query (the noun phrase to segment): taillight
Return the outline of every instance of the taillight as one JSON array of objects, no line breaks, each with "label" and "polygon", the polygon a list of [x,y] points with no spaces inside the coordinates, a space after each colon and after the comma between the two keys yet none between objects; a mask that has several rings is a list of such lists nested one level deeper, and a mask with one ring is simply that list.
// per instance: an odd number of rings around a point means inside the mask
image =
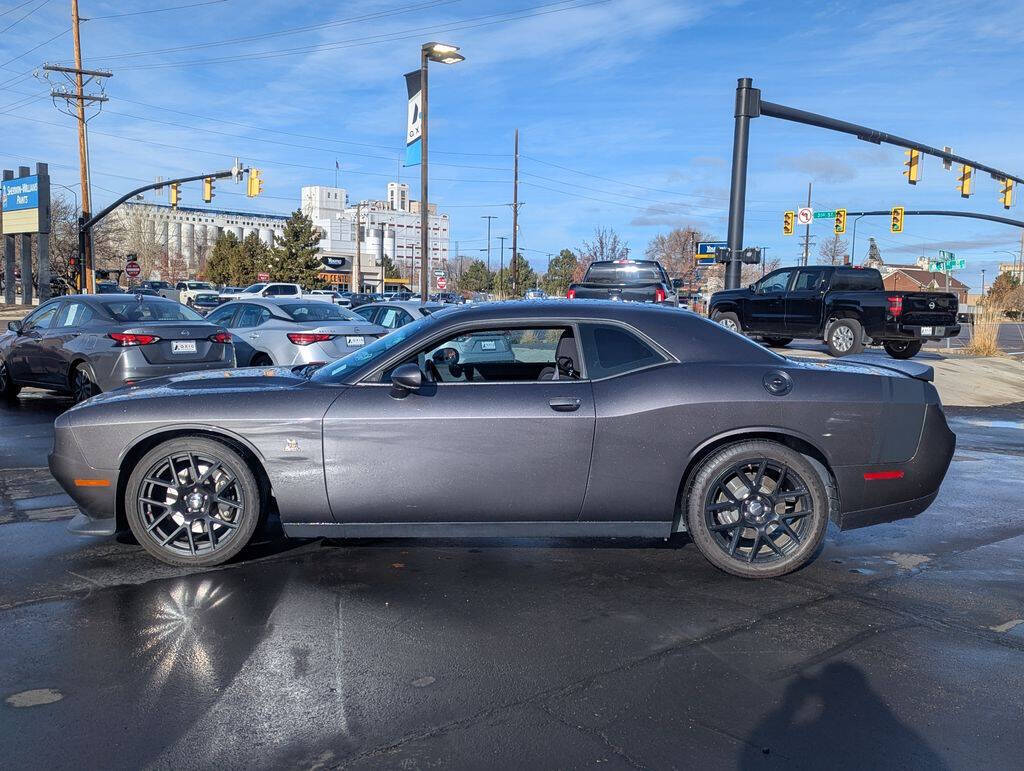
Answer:
[{"label": "taillight", "polygon": [[570,288],[567,292],[566,297],[571,300],[576,298],[576,291],[574,288]]},{"label": "taillight", "polygon": [[867,472],[863,474],[863,478],[867,481],[901,479],[905,477],[905,472],[901,470],[887,470],[885,471]]},{"label": "taillight", "polygon": [[667,296],[665,290],[659,287],[655,288],[655,302],[660,303],[664,302]]},{"label": "taillight", "polygon": [[227,344],[232,342],[232,338],[230,334],[226,332],[218,332],[207,338],[212,342],[222,344]]},{"label": "taillight", "polygon": [[159,336],[144,334],[122,333],[109,333],[108,337],[112,339],[117,343],[119,347],[127,347],[152,344],[160,340]]},{"label": "taillight", "polygon": [[903,306],[903,296],[889,296],[887,299],[889,316],[898,317],[902,314]]},{"label": "taillight", "polygon": [[338,336],[334,334],[320,333],[311,333],[305,332],[303,333],[288,333],[287,336],[290,341],[297,345],[309,345],[315,343],[328,341],[333,339]]}]

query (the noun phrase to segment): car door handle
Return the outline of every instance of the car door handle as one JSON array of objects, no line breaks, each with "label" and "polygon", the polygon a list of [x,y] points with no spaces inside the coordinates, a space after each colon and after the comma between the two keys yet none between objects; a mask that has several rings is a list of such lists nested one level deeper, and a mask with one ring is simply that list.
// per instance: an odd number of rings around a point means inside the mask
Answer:
[{"label": "car door handle", "polygon": [[247,336],[251,339],[257,339],[261,336],[260,335],[259,333],[252,333]]},{"label": "car door handle", "polygon": [[581,401],[579,398],[571,397],[560,397],[549,400],[549,405],[553,410],[567,412],[575,411],[580,407]]}]

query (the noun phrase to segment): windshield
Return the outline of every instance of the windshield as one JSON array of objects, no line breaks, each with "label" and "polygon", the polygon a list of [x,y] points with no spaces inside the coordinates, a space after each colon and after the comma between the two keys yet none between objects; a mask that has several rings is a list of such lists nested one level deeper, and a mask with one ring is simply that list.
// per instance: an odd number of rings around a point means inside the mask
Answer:
[{"label": "windshield", "polygon": [[244,293],[257,293],[263,290],[267,285],[264,283],[258,283],[249,286],[241,291]]},{"label": "windshield", "polygon": [[428,316],[412,322],[356,351],[323,367],[315,372],[310,379],[314,381],[333,383],[341,382],[347,375],[357,369],[384,359],[390,350],[437,322]]},{"label": "windshield", "polygon": [[140,300],[133,297],[127,300],[109,301],[104,304],[108,311],[119,321],[129,322],[136,321],[202,321],[204,317],[185,306],[175,302],[145,298]]},{"label": "windshield", "polygon": [[663,281],[662,276],[656,265],[632,263],[596,263],[591,265],[585,277],[585,283],[612,284],[641,283],[654,283]]},{"label": "windshield", "polygon": [[279,306],[289,317],[298,322],[319,321],[333,321],[348,320],[365,322],[365,318],[353,312],[336,305],[321,301],[312,301],[314,302],[280,304]]},{"label": "windshield", "polygon": [[210,283],[202,282],[188,282],[186,287],[190,290],[197,290],[201,289],[214,290],[214,286]]}]

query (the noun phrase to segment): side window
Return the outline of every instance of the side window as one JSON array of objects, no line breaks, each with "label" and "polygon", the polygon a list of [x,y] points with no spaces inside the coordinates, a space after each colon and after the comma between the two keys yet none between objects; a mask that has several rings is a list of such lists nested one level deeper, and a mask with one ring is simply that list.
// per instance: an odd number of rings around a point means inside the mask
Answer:
[{"label": "side window", "polygon": [[585,325],[582,331],[583,349],[589,376],[594,379],[621,374],[663,362],[665,358],[637,336],[621,327],[609,326]]},{"label": "side window", "polygon": [[218,309],[206,317],[207,322],[224,326],[228,325],[236,309],[236,306],[232,306]]},{"label": "side window", "polygon": [[819,280],[825,271],[799,270],[797,278],[793,287],[793,291],[812,291],[818,288]]},{"label": "side window", "polygon": [[183,282],[178,282],[174,288],[178,291],[184,290],[187,288],[185,283]]},{"label": "side window", "polygon": [[299,295],[299,291],[297,287],[292,285],[283,285],[278,288],[280,295],[295,296]]},{"label": "side window", "polygon": [[55,302],[50,304],[42,306],[26,318],[24,322],[24,328],[30,328],[44,330],[49,329],[53,324],[55,315],[59,307],[59,303]]},{"label": "side window", "polygon": [[92,310],[84,303],[78,302],[72,302],[66,304],[60,314],[54,326],[62,328],[79,327],[89,322],[93,316]]},{"label": "side window", "polygon": [[389,307],[383,309],[377,323],[389,329],[394,329],[401,325],[398,323],[399,313],[399,309]]},{"label": "side window", "polygon": [[258,326],[266,321],[270,318],[270,314],[268,310],[259,306],[253,305],[244,305],[235,326],[241,328],[250,328]]},{"label": "side window", "polygon": [[406,311],[400,309],[398,312],[398,316],[396,322],[396,328],[406,325],[414,320],[412,316]]},{"label": "side window", "polygon": [[793,272],[792,270],[784,270],[770,275],[763,279],[758,285],[757,294],[763,294],[781,292],[786,290],[791,276]]},{"label": "side window", "polygon": [[375,323],[374,320],[375,315],[378,309],[373,307],[362,306],[355,309],[354,312],[361,316],[371,323]]}]

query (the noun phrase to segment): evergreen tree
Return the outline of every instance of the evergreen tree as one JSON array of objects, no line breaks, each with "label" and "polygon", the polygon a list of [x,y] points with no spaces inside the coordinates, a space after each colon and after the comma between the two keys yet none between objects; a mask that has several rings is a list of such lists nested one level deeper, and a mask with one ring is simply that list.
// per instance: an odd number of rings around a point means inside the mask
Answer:
[{"label": "evergreen tree", "polygon": [[511,266],[507,266],[499,272],[495,283],[503,298],[522,297],[526,290],[535,287],[537,280],[537,275],[527,260],[526,260],[521,253],[516,255],[517,288],[514,296],[512,290],[512,273]]},{"label": "evergreen tree", "polygon": [[232,264],[232,281],[234,285],[244,287],[256,282],[259,273],[268,271],[270,267],[271,249],[260,239],[258,234],[254,232],[246,236],[235,252]]},{"label": "evergreen tree", "polygon": [[488,292],[491,285],[492,277],[484,262],[480,260],[473,260],[458,279],[457,284],[458,291],[463,292]]},{"label": "evergreen tree", "polygon": [[384,270],[384,274],[385,278],[400,278],[401,275],[398,269],[388,255],[383,256],[382,266]]},{"label": "evergreen tree", "polygon": [[551,260],[548,271],[542,279],[541,284],[546,293],[553,295],[564,295],[572,282],[578,263],[576,256],[570,249],[563,249],[559,254]]},{"label": "evergreen tree", "polygon": [[307,289],[322,286],[323,282],[318,275],[323,267],[319,254],[319,243],[323,236],[321,232],[301,210],[296,210],[285,225],[283,235],[276,237],[275,248],[271,251],[268,268],[273,280],[278,281],[296,283]]},{"label": "evergreen tree", "polygon": [[212,251],[207,260],[205,272],[207,279],[212,282],[225,285],[237,285],[232,274],[232,268],[237,259],[240,244],[235,234],[229,231],[222,234],[216,239]]}]

